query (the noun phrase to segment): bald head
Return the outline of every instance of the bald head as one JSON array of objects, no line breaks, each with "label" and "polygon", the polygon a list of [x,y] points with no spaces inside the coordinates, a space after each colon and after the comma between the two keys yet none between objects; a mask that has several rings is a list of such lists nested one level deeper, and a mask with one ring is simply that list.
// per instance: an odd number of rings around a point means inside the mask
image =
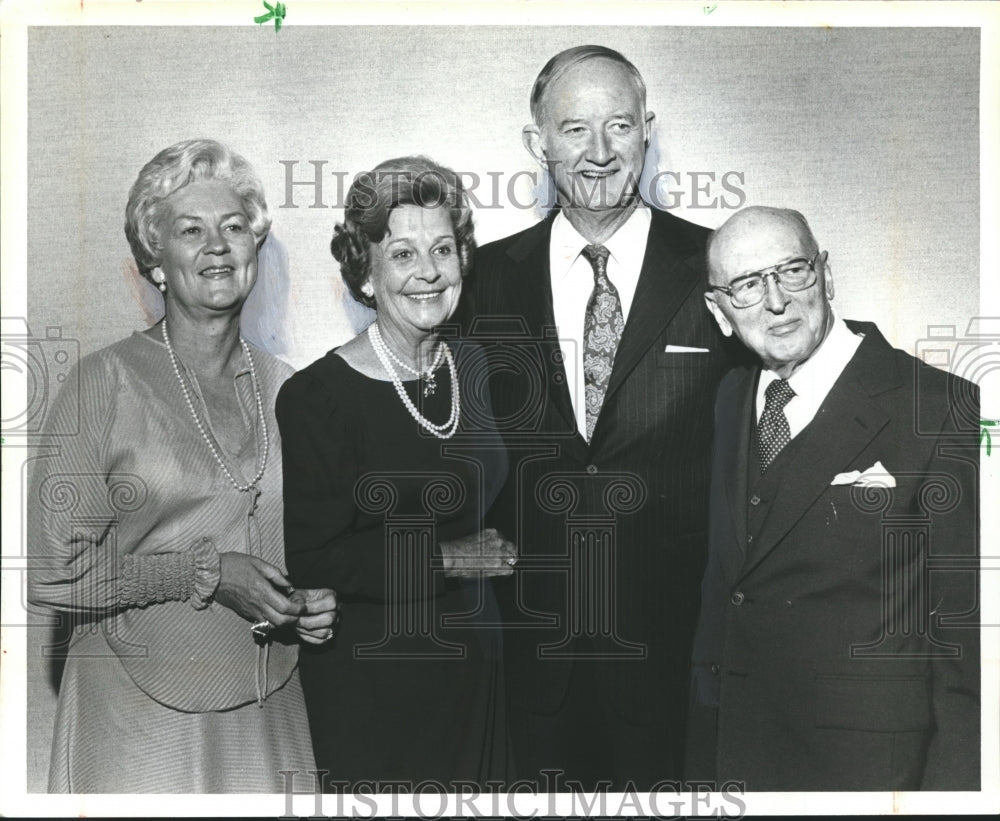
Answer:
[{"label": "bald head", "polygon": [[[804,217],[795,210],[755,206],[738,211],[712,235],[708,249],[709,288],[705,296],[707,305],[725,336],[734,335],[760,358],[765,366],[785,379],[812,356],[825,339],[833,325],[832,299],[834,294],[832,275],[825,253],[820,254],[816,241]],[[737,303],[733,302],[733,287],[739,288]],[[755,284],[755,289],[748,298],[747,288]],[[806,286],[812,272],[817,276]],[[782,282],[783,274],[791,284]]]},{"label": "bald head", "polygon": [[711,235],[708,246],[708,262],[710,285],[727,285],[726,279],[720,273],[724,259],[727,268],[731,269],[746,265],[741,271],[730,274],[729,279],[774,265],[774,251],[776,247],[790,247],[797,245],[802,251],[801,255],[810,260],[818,250],[818,245],[804,216],[796,210],[759,206],[750,206],[736,213]]}]

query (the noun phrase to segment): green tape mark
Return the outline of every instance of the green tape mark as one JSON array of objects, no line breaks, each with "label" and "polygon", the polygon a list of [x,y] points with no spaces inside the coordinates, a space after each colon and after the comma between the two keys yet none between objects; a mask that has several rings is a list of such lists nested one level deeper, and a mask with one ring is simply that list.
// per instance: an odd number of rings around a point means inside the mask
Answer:
[{"label": "green tape mark", "polygon": [[989,427],[994,427],[1000,425],[1000,420],[981,420],[980,423],[982,429],[980,435],[980,445],[985,438],[986,444],[986,455],[991,456],[991,437]]},{"label": "green tape mark", "polygon": [[283,21],[287,14],[287,10],[284,3],[278,2],[273,6],[266,1],[268,0],[263,0],[264,7],[268,10],[266,14],[254,17],[254,22],[259,25],[273,19],[276,31],[280,31]]}]

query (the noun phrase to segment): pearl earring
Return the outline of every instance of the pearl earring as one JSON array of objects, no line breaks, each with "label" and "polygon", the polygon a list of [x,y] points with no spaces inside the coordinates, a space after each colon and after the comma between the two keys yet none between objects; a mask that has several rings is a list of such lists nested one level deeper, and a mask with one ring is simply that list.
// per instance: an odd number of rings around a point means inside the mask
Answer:
[{"label": "pearl earring", "polygon": [[361,289],[362,292],[365,296],[370,298],[374,296],[374,290],[373,286],[369,283],[365,283]]},{"label": "pearl earring", "polygon": [[165,294],[167,287],[164,273],[158,268],[153,270],[152,278],[157,287],[162,294]]}]

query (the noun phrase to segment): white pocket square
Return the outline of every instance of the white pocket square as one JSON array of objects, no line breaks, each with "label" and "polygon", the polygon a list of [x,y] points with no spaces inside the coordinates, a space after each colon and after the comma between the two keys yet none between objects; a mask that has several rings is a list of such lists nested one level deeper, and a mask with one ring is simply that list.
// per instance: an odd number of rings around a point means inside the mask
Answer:
[{"label": "white pocket square", "polygon": [[892,488],[896,486],[895,478],[890,474],[880,461],[876,463],[864,471],[853,471],[837,474],[833,479],[830,485],[859,485],[863,486],[870,485]]},{"label": "white pocket square", "polygon": [[668,344],[663,351],[666,353],[708,353],[710,349],[698,347],[691,347]]}]

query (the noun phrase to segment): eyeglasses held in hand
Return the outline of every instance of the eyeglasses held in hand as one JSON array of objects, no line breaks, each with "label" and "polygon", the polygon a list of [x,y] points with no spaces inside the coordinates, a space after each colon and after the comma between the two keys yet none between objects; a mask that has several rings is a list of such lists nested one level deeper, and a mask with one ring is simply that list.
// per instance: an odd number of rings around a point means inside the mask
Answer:
[{"label": "eyeglasses held in hand", "polygon": [[780,285],[786,292],[797,292],[807,289],[816,283],[818,277],[815,268],[815,264],[821,252],[817,251],[812,260],[797,258],[765,270],[752,273],[736,278],[727,286],[719,286],[709,285],[710,289],[726,293],[735,308],[747,308],[757,305],[766,297],[766,277],[772,277],[776,286]]}]

